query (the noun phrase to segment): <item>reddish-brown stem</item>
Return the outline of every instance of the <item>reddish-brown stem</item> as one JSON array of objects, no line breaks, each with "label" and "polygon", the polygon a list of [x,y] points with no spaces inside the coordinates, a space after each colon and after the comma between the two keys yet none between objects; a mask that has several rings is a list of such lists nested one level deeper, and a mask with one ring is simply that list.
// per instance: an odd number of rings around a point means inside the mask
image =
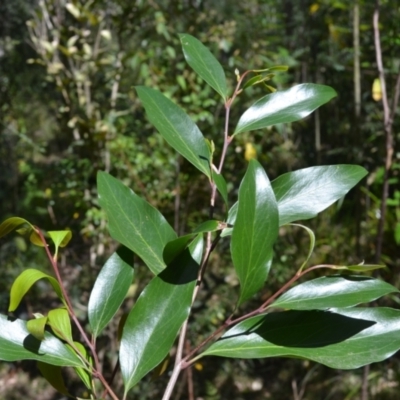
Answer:
[{"label": "reddish-brown stem", "polygon": [[114,400],[118,400],[118,398],[108,384],[106,380],[100,371],[100,364],[95,348],[94,344],[90,341],[78,319],[75,314],[68,294],[66,290],[58,268],[57,260],[53,257],[49,249],[49,247],[44,236],[39,228],[35,226],[35,229],[39,236],[43,244],[48,258],[53,268],[55,275],[60,287],[61,292],[65,301],[66,307],[71,318],[81,334],[82,337],[85,342],[90,350],[95,364],[95,368],[92,372],[93,376],[97,378],[101,381],[103,385],[110,395]]}]

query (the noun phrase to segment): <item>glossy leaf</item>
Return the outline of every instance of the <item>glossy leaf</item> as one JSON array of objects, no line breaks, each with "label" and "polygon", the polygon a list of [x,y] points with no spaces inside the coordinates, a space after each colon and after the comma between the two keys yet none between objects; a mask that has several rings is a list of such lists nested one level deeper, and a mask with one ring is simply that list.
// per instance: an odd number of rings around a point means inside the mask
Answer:
[{"label": "glossy leaf", "polygon": [[176,234],[160,212],[155,208],[137,195],[130,189],[121,183],[121,182],[105,172],[99,172],[97,178],[100,205],[105,211],[107,215],[109,224],[109,230],[112,237],[138,255],[146,264],[155,275],[165,268],[165,264],[163,260],[163,251],[165,244],[176,238]]},{"label": "glossy leaf", "polygon": [[211,177],[210,167],[211,157],[211,151],[198,127],[183,110],[157,90],[142,86],[137,86],[136,90],[150,121],[169,144],[178,152],[208,177]]},{"label": "glossy leaf", "polygon": [[52,365],[38,361],[37,366],[39,370],[42,375],[53,388],[55,388],[58,392],[63,394],[69,397],[71,397],[66,386],[62,375],[62,371],[61,367]]},{"label": "glossy leaf", "polygon": [[14,312],[19,305],[22,299],[34,283],[41,279],[47,279],[51,285],[60,299],[65,302],[62,294],[61,289],[56,279],[38,270],[34,269],[27,269],[20,274],[15,280],[11,288],[10,295],[10,302],[8,312]]},{"label": "glossy leaf", "polygon": [[188,34],[179,34],[184,55],[187,62],[199,76],[207,82],[216,92],[220,94],[224,101],[227,99],[227,89],[225,73],[222,67],[218,61],[208,49],[199,40]]},{"label": "glossy leaf", "polygon": [[96,338],[108,324],[116,313],[121,305],[128,291],[133,279],[134,271],[132,266],[133,262],[133,253],[125,247],[120,247],[107,261],[101,270],[96,280],[89,299],[88,308],[88,317],[93,336]]},{"label": "glossy leaf", "polygon": [[298,285],[288,291],[277,299],[270,307],[276,307],[295,310],[303,310],[337,308],[352,307],[362,303],[370,302],[390,293],[399,292],[395,287],[383,281],[369,277],[357,276],[348,276],[328,276],[315,279]]},{"label": "glossy leaf", "polygon": [[297,220],[301,220],[313,218],[320,212],[327,208],[342,197],[362,179],[368,173],[365,169],[359,166],[353,165],[335,165],[331,166],[321,166],[302,169],[284,174],[280,176],[271,183],[278,203],[279,210],[280,226]]},{"label": "glossy leaf", "polygon": [[26,326],[26,322],[19,319],[12,321],[7,320],[6,316],[0,315],[0,359],[6,361],[16,361],[28,359],[41,361],[52,365],[78,367],[84,367],[84,365],[78,356],[65,345],[57,338],[46,332],[44,340],[40,341],[30,334]]},{"label": "glossy leaf", "polygon": [[255,103],[241,116],[234,132],[234,136],[239,133],[268,127],[276,124],[293,122],[306,117],[316,109],[330,100],[338,94],[329,86],[308,83],[294,86],[285,90],[266,95]]},{"label": "glossy leaf", "polygon": [[333,368],[344,369],[352,369],[388,358],[400,349],[400,337],[399,333],[400,311],[388,308],[351,308],[347,309],[335,309],[331,312],[323,311],[289,311],[269,314],[252,318],[244,321],[231,329],[219,340],[208,348],[201,356],[209,355],[238,358],[288,357],[303,358],[315,361]]},{"label": "glossy leaf", "polygon": [[248,299],[258,291],[264,284],[268,274],[273,254],[272,248],[278,234],[278,225],[279,219],[278,210],[274,194],[269,180],[264,170],[257,160],[252,159],[249,164],[248,169],[239,188],[237,217],[232,231],[231,248],[232,260],[241,285],[239,305]]},{"label": "glossy leaf", "polygon": [[49,311],[48,316],[48,323],[51,327],[55,335],[64,340],[68,342],[73,342],[71,324],[68,312],[65,308],[60,308]]},{"label": "glossy leaf", "polygon": [[202,258],[203,244],[201,235],[163,271],[151,281],[141,294],[129,315],[123,329],[120,351],[120,364],[126,392],[131,388],[145,375],[159,364],[166,357],[172,346],[179,330],[189,314],[193,292],[197,279],[198,269]]}]

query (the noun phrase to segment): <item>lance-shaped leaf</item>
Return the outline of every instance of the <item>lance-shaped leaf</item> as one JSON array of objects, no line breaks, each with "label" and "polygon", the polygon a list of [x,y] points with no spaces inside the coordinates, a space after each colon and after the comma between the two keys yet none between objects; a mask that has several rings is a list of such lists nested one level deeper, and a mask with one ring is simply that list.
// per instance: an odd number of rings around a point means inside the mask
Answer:
[{"label": "lance-shaped leaf", "polygon": [[26,326],[26,322],[18,319],[14,321],[9,321],[6,316],[0,315],[0,359],[6,361],[16,361],[28,359],[41,361],[52,365],[78,367],[85,367],[80,358],[57,338],[45,331],[44,340],[39,340],[30,334]]},{"label": "lance-shaped leaf", "polygon": [[64,379],[62,375],[62,371],[61,367],[52,365],[38,361],[37,366],[42,375],[50,384],[54,388],[59,392],[69,397],[73,397],[69,393],[65,385]]},{"label": "lance-shaped leaf", "polygon": [[395,287],[383,281],[369,277],[357,276],[328,276],[315,279],[298,285],[291,289],[276,300],[271,306],[295,310],[301,310],[322,309],[352,307],[359,304],[372,301],[390,293],[399,292]]},{"label": "lance-shaped leaf", "polygon": [[207,82],[216,92],[220,94],[224,101],[227,99],[227,89],[225,73],[221,65],[209,50],[199,40],[188,34],[179,34],[185,58],[187,62],[199,76]]},{"label": "lance-shaped leaf", "polygon": [[59,309],[50,310],[48,314],[48,323],[51,327],[55,335],[61,339],[66,341],[69,343],[73,342],[71,323],[68,311],[64,308],[57,308]]},{"label": "lance-shaped leaf", "polygon": [[141,294],[129,315],[123,329],[120,351],[120,364],[126,392],[136,384],[140,379],[164,360],[174,342],[179,330],[189,314],[192,300],[193,291],[196,283],[199,266],[202,257],[203,241],[200,234],[169,266],[151,281]]},{"label": "lance-shaped leaf", "polygon": [[212,345],[199,356],[210,355],[239,358],[294,357],[312,360],[333,368],[344,369],[352,369],[388,358],[400,349],[400,337],[399,333],[400,319],[400,311],[388,308],[350,308],[348,309],[333,309],[334,312],[320,311],[289,311],[251,318],[240,323],[226,333],[222,338]]},{"label": "lance-shaped leaf", "polygon": [[257,160],[251,159],[248,168],[239,189],[239,197],[236,221],[232,231],[231,248],[233,263],[241,285],[239,304],[250,298],[263,286],[268,274],[273,253],[272,248],[278,234],[279,222],[278,210],[274,194],[269,180],[264,170]]},{"label": "lance-shaped leaf", "polygon": [[99,172],[97,178],[97,184],[100,204],[107,214],[109,225],[109,230],[112,237],[141,257],[146,264],[155,275],[165,268],[165,264],[163,260],[163,251],[165,244],[176,238],[176,234],[160,212],[146,201],[138,196],[134,192],[112,176],[104,172]]},{"label": "lance-shaped leaf", "polygon": [[137,85],[136,90],[140,99],[142,102],[150,121],[169,144],[178,152],[208,177],[210,178],[211,174],[210,168],[211,156],[211,151],[198,127],[183,110],[157,90]]},{"label": "lance-shaped leaf", "polygon": [[266,95],[255,103],[241,116],[234,132],[234,135],[242,132],[260,129],[276,124],[293,122],[301,119],[307,116],[316,109],[330,100],[338,94],[329,86],[314,84],[301,84],[285,90]]},{"label": "lance-shaped leaf", "polygon": [[127,293],[132,282],[134,271],[132,266],[133,260],[133,253],[125,247],[120,247],[107,261],[101,270],[96,280],[89,299],[88,308],[88,313],[89,323],[94,337],[97,337],[110,321],[118,310],[122,303]]},{"label": "lance-shaped leaf", "polygon": [[20,274],[15,280],[11,288],[10,295],[10,302],[8,312],[14,312],[19,305],[22,299],[34,283],[41,279],[45,279],[48,280],[58,296],[63,302],[65,305],[65,301],[60,288],[59,284],[56,279],[38,270],[34,269],[27,269]]},{"label": "lance-shaped leaf", "polygon": [[[12,217],[3,221],[0,225],[0,238],[6,235],[14,230],[21,234],[29,234],[30,241],[34,244],[38,246],[43,247],[44,246],[38,233],[36,228],[28,221],[22,218],[18,217]],[[28,225],[27,229],[21,228],[16,230],[17,227],[22,225]]]},{"label": "lance-shaped leaf", "polygon": [[313,218],[319,213],[341,198],[363,178],[368,172],[362,167],[354,165],[334,165],[330,166],[321,166],[302,169],[284,174],[280,176],[271,183],[278,203],[279,213],[280,225],[284,225],[293,221]]},{"label": "lance-shaped leaf", "polygon": [[212,177],[223,200],[226,206],[228,203],[228,195],[227,184],[222,174],[218,174],[217,172],[213,171],[212,172]]}]

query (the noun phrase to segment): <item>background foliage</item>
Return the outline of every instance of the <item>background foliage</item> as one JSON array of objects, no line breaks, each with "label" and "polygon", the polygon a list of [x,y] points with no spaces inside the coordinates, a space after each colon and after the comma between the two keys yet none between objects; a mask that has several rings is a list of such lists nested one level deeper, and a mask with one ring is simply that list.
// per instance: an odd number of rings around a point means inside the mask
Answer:
[{"label": "background foliage", "polygon": [[[183,233],[200,223],[207,214],[207,183],[192,166],[172,152],[148,121],[133,89],[133,85],[146,85],[160,90],[185,108],[208,138],[218,142],[221,137],[223,108],[216,94],[187,67],[180,49],[179,33],[187,32],[194,35],[207,45],[224,65],[231,86],[236,82],[235,67],[240,71],[278,64],[290,65],[289,73],[277,75],[270,84],[281,89],[303,82],[328,84],[337,90],[338,98],[303,121],[240,135],[235,149],[228,154],[228,181],[235,182],[230,193],[237,193],[239,171],[243,175],[249,157],[256,154],[271,178],[300,167],[340,163],[354,163],[364,166],[371,173],[359,188],[310,223],[318,239],[312,263],[374,262],[385,150],[382,103],[373,99],[372,85],[377,75],[372,27],[373,1],[302,0],[229,2],[225,1],[154,1],[98,0],[88,1],[44,0],[29,2],[14,0],[0,2],[0,220],[18,214],[47,230],[70,228],[73,232],[73,242],[62,254],[63,269],[77,307],[87,302],[88,292],[100,268],[115,247],[106,230],[105,216],[98,206],[95,178],[98,169],[110,172],[160,209],[177,231]],[[192,378],[196,395],[206,399],[308,398],[350,399],[359,396],[363,371],[334,371],[313,363],[279,359],[270,360],[228,361],[211,359],[195,365]],[[399,288],[400,194],[398,183],[400,167],[399,118],[394,120],[395,146],[381,259],[390,267],[381,276]],[[199,315],[197,331],[206,335],[224,316],[227,286],[238,285],[221,252],[213,256],[210,275],[195,307]],[[14,278],[27,266],[49,272],[42,252],[21,237],[0,241],[0,304],[4,312],[7,306],[6,294]],[[389,95],[392,96],[400,64],[399,1],[381,0],[381,36]],[[307,237],[297,228],[282,228],[275,251],[279,264],[271,277],[277,286],[287,279],[306,252]],[[399,381],[399,360],[395,357],[372,368],[369,377],[373,399],[394,399]],[[21,398],[25,386],[22,368],[35,378],[30,390],[40,390],[41,381],[28,362],[0,368],[0,397]],[[132,391],[143,398],[154,398],[165,383],[163,377],[154,381],[147,379]],[[18,309],[21,314],[35,312],[30,303],[52,301],[43,285]],[[127,307],[150,276],[139,266],[137,279],[131,289]],[[103,359],[105,366],[114,365],[116,343],[105,342]],[[353,33],[356,3],[359,7],[360,49],[354,48]],[[354,99],[354,87],[358,80],[361,88],[361,105]],[[361,74],[354,75],[354,56],[360,54]],[[182,379],[181,398],[186,398],[186,382]],[[259,87],[244,95],[250,102]],[[231,119],[236,122],[241,111],[237,106]],[[387,304],[399,301],[394,296],[385,300]],[[108,332],[110,338],[115,337],[116,326]],[[47,398],[59,398],[49,391]]]}]

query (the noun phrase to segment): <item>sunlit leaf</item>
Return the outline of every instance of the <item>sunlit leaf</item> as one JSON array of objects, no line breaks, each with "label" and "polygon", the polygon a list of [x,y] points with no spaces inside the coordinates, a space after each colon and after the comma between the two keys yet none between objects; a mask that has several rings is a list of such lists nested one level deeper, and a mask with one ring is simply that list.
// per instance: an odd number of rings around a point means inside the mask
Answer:
[{"label": "sunlit leaf", "polygon": [[136,90],[150,121],[169,144],[172,147],[208,177],[211,177],[210,165],[211,161],[211,151],[198,127],[183,110],[157,90],[142,86],[137,86]]},{"label": "sunlit leaf", "polygon": [[265,96],[252,105],[240,118],[233,135],[235,135],[242,132],[265,128],[276,124],[293,122],[306,117],[316,109],[330,100],[338,94],[330,87],[316,84],[300,84],[286,90],[276,92]]},{"label": "sunlit leaf", "polygon": [[199,40],[188,34],[179,34],[185,58],[188,63],[198,75],[208,83],[216,92],[220,94],[224,101],[227,99],[227,89],[225,73],[222,67],[218,61],[208,49]]},{"label": "sunlit leaf", "polygon": [[345,276],[327,276],[308,281],[298,285],[288,291],[277,299],[271,306],[288,309],[299,310],[322,309],[352,307],[362,303],[370,302],[390,293],[399,292],[395,287],[383,281],[369,277],[344,275]]},{"label": "sunlit leaf", "polygon": [[189,315],[193,292],[197,280],[197,276],[203,250],[203,241],[200,234],[170,265],[150,282],[141,294],[129,315],[123,329],[120,351],[120,364],[126,392],[131,388],[145,375],[163,361],[170,350],[183,323]]},{"label": "sunlit leaf", "polygon": [[14,312],[19,305],[22,299],[34,283],[41,279],[46,279],[51,285],[62,302],[65,303],[59,284],[56,279],[38,270],[34,269],[27,269],[20,274],[15,280],[11,288],[10,295],[10,302],[8,310],[10,312]]},{"label": "sunlit leaf", "polygon": [[400,337],[399,333],[400,311],[388,308],[351,308],[347,309],[334,309],[330,312],[326,311],[289,311],[269,314],[248,319],[238,324],[224,334],[222,338],[208,348],[201,356],[210,355],[226,357],[241,358],[292,357],[309,359],[336,369],[351,369],[386,359],[391,356],[400,349]]},{"label": "sunlit leaf", "polygon": [[88,308],[88,317],[90,326],[94,337],[98,336],[111,320],[121,305],[128,291],[133,279],[134,271],[132,266],[133,262],[133,253],[125,247],[120,247],[107,261],[101,270],[96,280],[89,299]]},{"label": "sunlit leaf", "polygon": [[107,215],[109,224],[109,230],[112,237],[138,255],[146,264],[155,275],[165,268],[165,264],[163,258],[163,251],[166,244],[170,241],[176,239],[176,234],[161,213],[155,208],[140,197],[114,177],[104,172],[98,172],[97,181],[100,205],[105,211]]},{"label": "sunlit leaf", "polygon": [[278,203],[279,211],[279,224],[283,225],[298,220],[310,219],[314,217],[319,213],[341,198],[363,178],[368,172],[362,167],[354,165],[333,165],[331,166],[321,166],[302,169],[284,174],[280,176],[271,183]]},{"label": "sunlit leaf", "polygon": [[55,335],[64,340],[69,342],[73,341],[72,335],[72,331],[70,319],[68,312],[65,308],[60,308],[49,311],[48,316],[48,323],[51,327]]},{"label": "sunlit leaf", "polygon": [[53,365],[77,367],[84,367],[84,364],[76,354],[68,349],[60,340],[46,331],[44,340],[40,341],[30,334],[26,326],[26,322],[18,319],[14,321],[9,321],[6,316],[0,315],[0,359],[5,361],[36,360],[44,362]]},{"label": "sunlit leaf", "polygon": [[259,161],[252,159],[240,186],[237,216],[232,232],[231,247],[232,260],[241,285],[239,305],[248,299],[258,291],[264,284],[268,274],[273,254],[272,248],[278,234],[279,222],[278,210],[274,194],[269,180]]}]

